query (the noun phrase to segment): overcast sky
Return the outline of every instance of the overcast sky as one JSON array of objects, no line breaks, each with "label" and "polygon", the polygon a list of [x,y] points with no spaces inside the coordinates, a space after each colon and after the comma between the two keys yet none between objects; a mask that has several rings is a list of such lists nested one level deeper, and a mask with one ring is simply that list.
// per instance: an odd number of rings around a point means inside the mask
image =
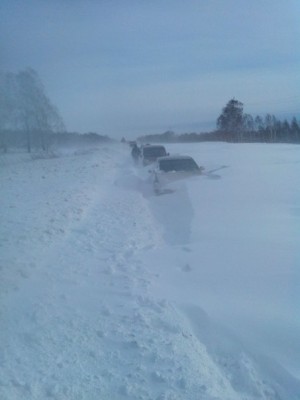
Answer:
[{"label": "overcast sky", "polygon": [[293,115],[300,116],[300,0],[77,0],[0,0],[0,70],[16,72],[30,66],[38,72],[52,101],[59,109],[69,131],[87,132],[92,131],[118,138],[123,136],[134,137],[147,133],[159,133],[170,129],[179,132],[203,131],[213,129],[217,118],[227,101],[233,97],[243,102],[245,111],[254,115],[271,113],[283,119]]}]

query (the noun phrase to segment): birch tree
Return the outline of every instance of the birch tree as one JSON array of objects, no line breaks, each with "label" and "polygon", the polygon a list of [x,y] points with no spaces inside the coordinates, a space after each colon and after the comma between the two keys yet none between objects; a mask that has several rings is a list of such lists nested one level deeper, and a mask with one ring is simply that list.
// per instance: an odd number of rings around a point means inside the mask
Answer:
[{"label": "birch tree", "polygon": [[21,142],[25,139],[27,149],[30,153],[33,145],[41,148],[45,151],[48,150],[49,135],[53,132],[59,132],[64,131],[64,126],[63,121],[57,109],[51,102],[45,92],[44,87],[36,71],[30,68],[28,68],[17,73],[2,73],[0,76],[0,147],[6,148],[8,142],[13,142],[12,137],[14,134],[19,143],[13,143],[23,146]]},{"label": "birch tree", "polygon": [[48,137],[50,132],[55,132],[64,130],[64,125],[57,109],[50,101],[46,94],[42,83],[36,72],[32,69],[29,68],[17,74],[18,94],[19,122],[26,135],[27,149],[30,153],[32,146],[32,141],[39,144],[44,151],[48,150]]}]

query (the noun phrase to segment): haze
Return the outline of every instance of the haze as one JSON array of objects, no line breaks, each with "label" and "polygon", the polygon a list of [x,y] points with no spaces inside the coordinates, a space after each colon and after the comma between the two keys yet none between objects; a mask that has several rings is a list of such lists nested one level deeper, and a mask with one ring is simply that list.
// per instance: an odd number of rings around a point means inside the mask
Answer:
[{"label": "haze", "polygon": [[300,99],[300,54],[299,50],[300,26],[299,20],[300,4],[298,0],[278,1],[189,1],[171,0],[163,1],[42,1],[30,0],[25,2],[2,0],[0,11],[1,16],[0,27],[1,43],[0,47],[1,71],[16,72],[29,66],[36,70],[44,83],[48,95],[61,112],[68,130],[80,132],[95,132],[113,137],[133,137],[144,134],[163,132],[170,129],[179,132],[203,131],[214,129],[216,120],[227,101],[233,97],[243,102],[247,113],[260,114],[271,113],[282,119],[295,116],[299,119]]}]

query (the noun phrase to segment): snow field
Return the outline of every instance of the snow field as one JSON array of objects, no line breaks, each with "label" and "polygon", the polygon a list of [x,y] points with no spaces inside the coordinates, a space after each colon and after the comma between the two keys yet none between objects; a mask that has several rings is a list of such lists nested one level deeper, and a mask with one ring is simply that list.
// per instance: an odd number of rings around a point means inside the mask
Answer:
[{"label": "snow field", "polygon": [[[222,171],[222,179],[201,179],[201,199],[195,181],[179,184],[179,190],[173,195],[154,197],[143,173],[132,165],[128,148],[117,145],[81,152],[68,151],[56,158],[31,160],[23,156],[4,155],[0,162],[1,206],[1,320],[0,345],[0,397],[4,399],[106,399],[231,399],[298,399],[299,383],[275,364],[253,354],[223,327],[213,322],[201,308],[202,304],[218,318],[222,316],[215,311],[219,305],[212,301],[224,277],[219,269],[220,259],[228,261],[229,253],[217,256],[214,244],[220,245],[225,239],[224,249],[232,243],[234,228],[228,215],[229,236],[222,228],[217,235],[209,218],[219,212],[218,222],[222,215],[205,196],[217,195],[218,186],[224,179],[232,179],[229,167]],[[232,287],[227,285],[223,290],[223,302],[233,300],[225,291],[237,287],[244,276],[240,276]],[[199,210],[194,201],[195,195],[202,206],[208,208]],[[205,166],[211,162],[208,146]],[[227,272],[233,273],[238,270],[232,266]],[[203,267],[204,261],[213,273]],[[219,147],[219,155],[227,150]],[[229,208],[230,198],[224,203]]]},{"label": "snow field", "polygon": [[[157,254],[157,259],[164,259],[165,265],[174,264],[174,273],[162,269],[159,296],[167,292],[170,299],[182,303],[177,293],[185,293],[185,302],[195,303],[203,308],[215,319],[223,323],[252,345],[255,352],[268,354],[290,369],[299,377],[300,356],[298,342],[300,331],[299,306],[300,301],[299,294],[299,254],[300,232],[298,208],[300,195],[297,183],[300,170],[298,146],[288,145],[280,145],[270,146],[262,144],[241,145],[219,144],[201,144],[197,147],[188,145],[173,145],[168,147],[169,151],[191,154],[202,165],[208,170],[217,168],[216,158],[221,166],[228,166],[215,172],[220,178],[212,179],[190,180],[183,185],[180,193],[187,192],[187,196],[181,195],[181,221],[185,217],[186,230],[189,234],[185,255],[178,247]],[[170,204],[164,203],[158,198],[160,208],[168,209],[173,221],[177,220]],[[165,236],[168,237],[168,226],[165,225]],[[181,271],[187,269],[191,273],[185,274]]]}]

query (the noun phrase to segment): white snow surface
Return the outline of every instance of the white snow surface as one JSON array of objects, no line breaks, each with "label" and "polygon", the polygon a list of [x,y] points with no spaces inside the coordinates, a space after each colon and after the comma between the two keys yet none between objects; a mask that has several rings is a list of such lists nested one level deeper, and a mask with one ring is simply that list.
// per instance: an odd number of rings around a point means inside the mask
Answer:
[{"label": "white snow surface", "polygon": [[107,145],[93,149],[61,149],[54,158],[32,157],[26,154],[14,153],[0,155],[0,400],[37,399],[77,400],[112,399],[169,400],[300,399],[300,289],[300,185],[300,147],[295,145],[202,143],[166,145],[168,152],[190,155],[206,169],[206,174],[175,183],[175,189],[159,196],[154,195],[147,168],[133,165],[128,146],[119,144]]}]

